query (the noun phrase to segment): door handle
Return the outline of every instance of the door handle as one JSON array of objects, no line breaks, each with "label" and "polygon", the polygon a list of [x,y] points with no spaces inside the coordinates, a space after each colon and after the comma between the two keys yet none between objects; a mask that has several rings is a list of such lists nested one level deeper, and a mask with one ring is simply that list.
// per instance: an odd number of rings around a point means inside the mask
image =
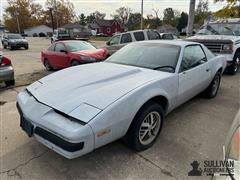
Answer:
[{"label": "door handle", "polygon": [[210,69],[206,69],[206,70],[208,73]]}]

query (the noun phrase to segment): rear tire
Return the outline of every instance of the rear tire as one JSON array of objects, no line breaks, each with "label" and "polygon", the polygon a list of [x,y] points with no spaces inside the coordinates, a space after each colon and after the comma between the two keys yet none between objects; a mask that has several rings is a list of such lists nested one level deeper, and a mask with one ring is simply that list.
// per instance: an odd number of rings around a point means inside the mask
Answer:
[{"label": "rear tire", "polygon": [[80,65],[80,62],[76,60],[74,60],[71,62],[71,66],[76,66]]},{"label": "rear tire", "polygon": [[239,49],[237,53],[236,51],[235,57],[234,55],[233,63],[229,66],[227,70],[228,70],[229,74],[234,75],[235,75],[239,68],[240,64],[240,51]]},{"label": "rear tire", "polygon": [[15,80],[8,80],[10,81],[5,81],[5,85],[8,86],[14,86],[15,84]]},{"label": "rear tire", "polygon": [[212,98],[216,97],[216,96],[218,92],[221,80],[221,72],[218,71],[215,75],[211,83],[208,87],[204,92],[205,97],[208,98]]},{"label": "rear tire", "polygon": [[153,145],[157,139],[161,131],[164,120],[164,113],[163,109],[160,105],[156,103],[151,102],[146,104],[139,110],[139,111],[135,117],[127,133],[124,137],[123,140],[132,148],[137,151],[141,151],[147,149]]},{"label": "rear tire", "polygon": [[44,65],[47,71],[52,71],[53,69],[54,68],[50,65],[48,60],[46,58],[44,61]]}]

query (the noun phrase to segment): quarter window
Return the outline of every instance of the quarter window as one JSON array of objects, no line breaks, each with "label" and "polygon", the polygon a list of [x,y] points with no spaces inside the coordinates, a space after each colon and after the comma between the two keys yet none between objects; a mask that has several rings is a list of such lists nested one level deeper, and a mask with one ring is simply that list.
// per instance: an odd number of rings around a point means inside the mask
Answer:
[{"label": "quarter window", "polygon": [[148,38],[149,40],[153,40],[160,39],[160,35],[155,31],[147,31]]},{"label": "quarter window", "polygon": [[61,52],[61,50],[65,50],[65,46],[61,43],[57,43],[55,47],[55,51],[57,52]]},{"label": "quarter window", "polygon": [[118,36],[114,36],[110,41],[110,45],[114,45],[119,44],[120,36],[121,35],[116,35]]},{"label": "quarter window", "polygon": [[191,46],[187,46],[184,51],[183,58],[181,65],[181,71],[184,71],[192,68],[202,64],[206,62],[207,60],[205,54],[200,46],[201,45],[195,45]]},{"label": "quarter window", "polygon": [[133,33],[136,40],[137,41],[142,41],[146,38],[144,38],[144,34],[141,30],[140,32],[135,32]]},{"label": "quarter window", "polygon": [[131,34],[127,33],[125,34],[123,34],[121,38],[121,44],[126,43],[132,42],[132,39]]}]

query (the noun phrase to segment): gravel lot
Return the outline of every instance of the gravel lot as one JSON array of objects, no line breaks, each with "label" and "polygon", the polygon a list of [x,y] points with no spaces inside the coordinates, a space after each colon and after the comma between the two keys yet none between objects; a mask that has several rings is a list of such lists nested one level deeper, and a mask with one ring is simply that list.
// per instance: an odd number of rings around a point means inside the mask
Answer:
[{"label": "gravel lot", "polygon": [[[30,83],[48,74],[45,70],[40,61],[40,51],[48,47],[50,43],[49,39],[29,38],[30,46],[30,50],[19,50],[15,51],[3,50],[5,55],[11,58],[13,64],[15,69],[17,83],[16,87],[7,89],[3,87],[0,90],[0,179],[96,179],[181,179],[192,179],[186,175],[192,169],[190,165],[193,160],[197,160],[202,166],[204,160],[222,160],[222,147],[224,143],[226,135],[239,108],[240,104],[240,73],[234,76],[224,75],[222,81],[218,96],[214,99],[209,100],[197,97],[188,102],[168,115],[161,134],[153,147],[145,151],[138,153],[134,152],[119,141],[107,145],[87,155],[73,160],[69,160],[64,158],[40,144],[33,139],[28,138],[26,134],[19,128],[19,116],[15,106],[16,102],[15,99],[18,92],[25,88],[25,85]],[[212,179],[203,175],[202,177],[194,177],[194,179]],[[98,46],[102,46],[105,42],[94,42]]]}]

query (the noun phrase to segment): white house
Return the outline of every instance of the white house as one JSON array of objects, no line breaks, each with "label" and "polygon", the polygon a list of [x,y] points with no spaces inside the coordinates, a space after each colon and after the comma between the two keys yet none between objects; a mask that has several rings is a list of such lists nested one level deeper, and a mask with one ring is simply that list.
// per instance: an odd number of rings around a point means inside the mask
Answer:
[{"label": "white house", "polygon": [[24,34],[25,34],[31,37],[31,36],[35,36],[35,35],[39,36],[40,33],[44,33],[46,37],[47,36],[51,34],[52,34],[52,28],[49,27],[45,25],[41,25],[39,26],[32,27],[30,28],[24,29]]}]

